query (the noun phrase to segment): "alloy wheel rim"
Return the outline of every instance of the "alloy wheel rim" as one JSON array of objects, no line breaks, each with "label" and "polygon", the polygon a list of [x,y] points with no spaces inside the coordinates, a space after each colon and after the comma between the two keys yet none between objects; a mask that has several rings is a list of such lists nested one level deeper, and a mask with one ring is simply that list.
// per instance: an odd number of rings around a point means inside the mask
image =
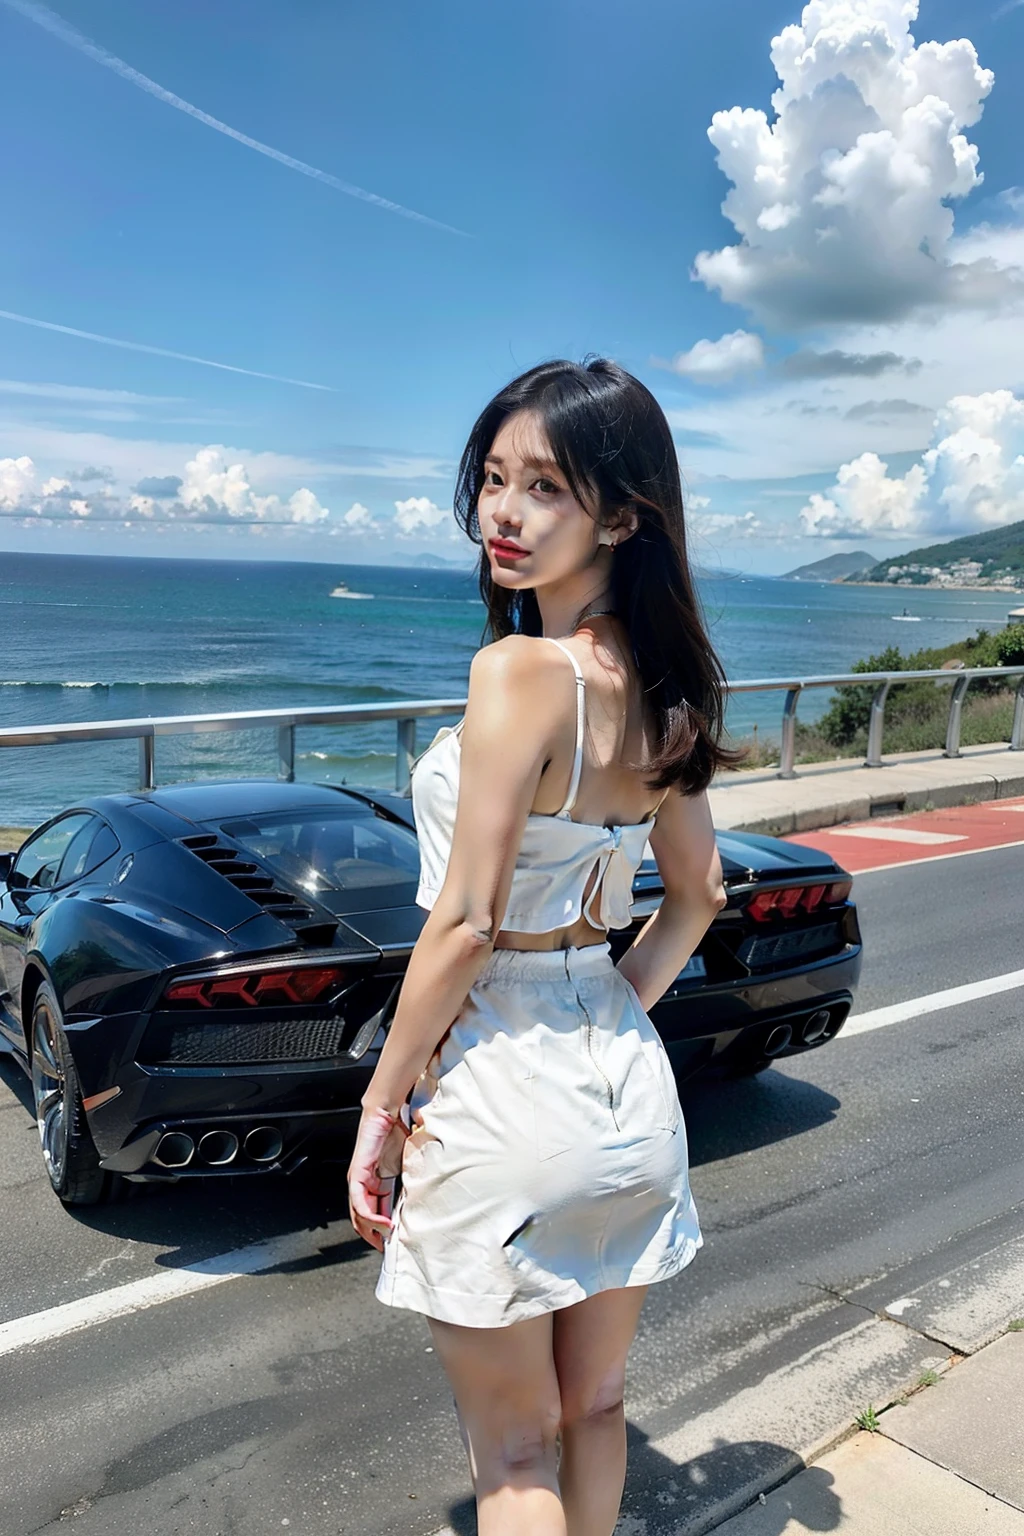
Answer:
[{"label": "alloy wheel rim", "polygon": [[66,1083],[56,1052],[53,1023],[48,1010],[42,1010],[35,1024],[32,1059],[32,1082],[37,1122],[44,1162],[51,1181],[56,1187],[62,1181],[66,1161],[68,1133]]}]

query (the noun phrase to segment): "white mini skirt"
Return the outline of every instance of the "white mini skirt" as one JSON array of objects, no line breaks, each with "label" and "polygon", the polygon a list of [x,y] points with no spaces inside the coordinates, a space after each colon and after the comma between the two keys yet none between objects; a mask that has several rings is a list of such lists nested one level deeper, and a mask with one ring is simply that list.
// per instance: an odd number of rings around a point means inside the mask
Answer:
[{"label": "white mini skirt", "polygon": [[502,1326],[568,1306],[606,1289],[644,1285],[672,1276],[689,1264],[703,1241],[689,1185],[686,1135],[672,1071],[663,1043],[632,986],[614,965],[608,942],[553,951],[494,950],[411,1098],[413,1131],[405,1144],[401,1184],[376,1293],[381,1302],[468,1327]]}]

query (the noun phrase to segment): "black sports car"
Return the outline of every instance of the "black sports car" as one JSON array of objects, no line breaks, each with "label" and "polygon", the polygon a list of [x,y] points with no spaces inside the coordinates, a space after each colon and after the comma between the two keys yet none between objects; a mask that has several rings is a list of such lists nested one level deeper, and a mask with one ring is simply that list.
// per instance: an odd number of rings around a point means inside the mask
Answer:
[{"label": "black sports car", "polygon": [[[311,1156],[337,1148],[351,1130],[424,915],[414,904],[419,862],[410,801],[396,794],[259,780],[185,785],[95,798],[46,822],[15,853],[0,854],[0,1037],[30,1073],[44,1159],[55,1192],[69,1205],[103,1200],[121,1177],[148,1180],[292,1170]],[[850,877],[824,853],[753,834],[718,834],[728,899],[693,958],[651,1013],[681,1077],[715,1059],[734,1072],[755,1072],[780,1056],[818,1046],[835,1035],[848,1015],[862,957]],[[634,923],[638,927],[661,899],[658,870],[652,859],[642,865],[634,885]],[[615,958],[632,942],[629,930],[611,936]]]}]

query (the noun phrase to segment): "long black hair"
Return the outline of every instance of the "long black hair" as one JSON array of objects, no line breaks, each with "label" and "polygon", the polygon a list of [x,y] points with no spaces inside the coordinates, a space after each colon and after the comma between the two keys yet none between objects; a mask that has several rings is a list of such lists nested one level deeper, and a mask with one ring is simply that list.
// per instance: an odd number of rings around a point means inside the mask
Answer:
[{"label": "long black hair", "polygon": [[[669,426],[659,404],[643,384],[616,363],[598,357],[579,365],[562,359],[541,364],[513,380],[487,405],[474,425],[460,462],[454,502],[456,520],[473,542],[482,545],[477,510],[487,456],[504,421],[519,411],[534,411],[542,422],[553,457],[581,506],[604,525],[613,525],[630,509],[639,516],[637,530],[614,549],[611,582],[613,602],[628,631],[635,665],[657,721],[657,748],[643,769],[652,790],[678,784],[685,794],[704,791],[718,768],[737,766],[746,753],[723,746],[725,675],[708,636],[689,566],[679,468]],[[540,636],[543,624],[534,590],[509,590],[493,584],[487,552],[481,548],[479,586],[487,611],[485,638],[496,640],[514,632]]]}]

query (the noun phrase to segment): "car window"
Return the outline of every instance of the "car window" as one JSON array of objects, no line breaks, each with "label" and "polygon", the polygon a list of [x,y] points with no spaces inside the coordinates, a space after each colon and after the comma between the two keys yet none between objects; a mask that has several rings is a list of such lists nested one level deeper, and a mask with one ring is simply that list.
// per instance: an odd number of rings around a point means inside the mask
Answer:
[{"label": "car window", "polygon": [[338,812],[305,810],[222,823],[222,831],[294,885],[314,896],[321,892],[337,891],[358,897],[369,906],[385,906],[412,901],[419,872],[419,849],[414,831],[366,812],[340,808]]},{"label": "car window", "polygon": [[87,813],[74,813],[61,819],[29,840],[20,850],[12,872],[15,877],[10,883],[32,889],[49,889],[54,885],[61,862],[72,840],[97,819]]},{"label": "car window", "polygon": [[62,885],[81,878],[97,867],[119,849],[119,843],[111,828],[98,817],[90,817],[72,839],[68,846],[60,865],[55,884]]}]

